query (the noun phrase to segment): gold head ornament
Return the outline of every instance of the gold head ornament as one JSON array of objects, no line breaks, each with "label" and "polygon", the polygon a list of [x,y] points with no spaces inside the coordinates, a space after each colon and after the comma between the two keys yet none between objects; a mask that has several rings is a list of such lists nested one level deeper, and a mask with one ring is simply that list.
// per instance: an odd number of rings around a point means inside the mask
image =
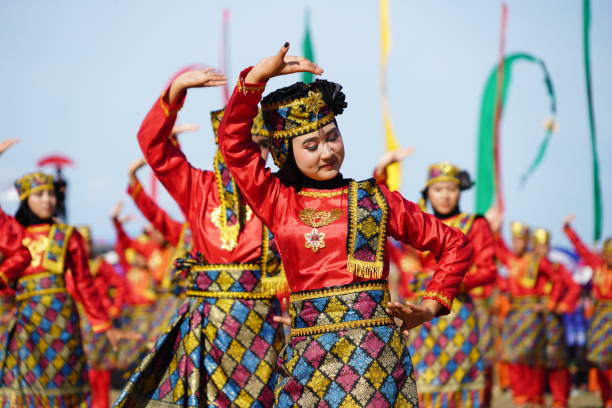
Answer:
[{"label": "gold head ornament", "polygon": [[530,231],[528,226],[521,222],[515,221],[511,223],[511,231],[512,237],[517,238],[527,238],[529,235]]},{"label": "gold head ornament", "polygon": [[15,182],[15,186],[17,189],[20,200],[24,200],[37,191],[41,191],[47,189],[54,189],[54,181],[53,176],[40,172],[34,172],[24,175]]},{"label": "gold head ornament", "polygon": [[429,166],[427,175],[426,188],[437,182],[442,182],[447,181],[455,183],[460,185],[460,179],[456,176],[460,173],[460,169],[456,166],[450,163],[446,162],[440,162]]},{"label": "gold head ornament", "polygon": [[549,244],[550,242],[550,232],[547,230],[543,228],[536,228],[533,233],[533,240],[534,244]]}]

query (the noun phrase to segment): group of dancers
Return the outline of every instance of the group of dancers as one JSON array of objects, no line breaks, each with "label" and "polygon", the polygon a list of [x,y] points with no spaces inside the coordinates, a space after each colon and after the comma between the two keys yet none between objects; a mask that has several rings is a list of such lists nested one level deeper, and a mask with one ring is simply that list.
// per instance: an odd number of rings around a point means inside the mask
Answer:
[{"label": "group of dancers", "polygon": [[[341,85],[320,79],[308,84],[301,81],[263,96],[269,78],[301,72],[323,74],[322,68],[305,58],[288,56],[288,42],[275,54],[242,71],[226,108],[210,113],[217,148],[211,172],[194,168],[183,153],[178,136],[190,126],[176,126],[177,116],[191,88],[225,86],[227,77],[209,68],[181,72],[153,104],[137,135],[144,158],[130,165],[128,193],[151,226],[138,238],[124,232],[120,205],[111,213],[116,232],[116,260],[93,256],[91,232],[87,227],[72,227],[57,220],[58,185],[52,176],[39,172],[26,174],[15,182],[21,203],[14,218],[0,211],[0,407],[108,407],[111,369],[121,369],[130,373],[114,407],[491,407],[496,362],[505,361],[515,406],[542,407],[547,384],[555,407],[567,407],[571,385],[562,315],[575,309],[581,290],[563,265],[549,261],[550,233],[518,223],[511,224],[512,244],[508,249],[501,236],[504,215],[494,209],[484,216],[460,212],[460,194],[474,185],[468,173],[447,162],[431,165],[418,204],[387,188],[386,168],[408,156],[407,148],[383,155],[370,180],[356,181],[340,173],[345,154],[338,118],[347,106]],[[596,368],[603,407],[612,408],[612,240],[608,239],[600,253],[588,249],[567,222],[564,229],[579,255],[593,270],[591,297],[595,304],[588,334],[588,360]],[[136,172],[147,163],[181,210],[185,220],[173,220],[143,189]],[[500,325],[497,300],[500,296],[509,300]],[[279,171],[273,173],[265,164],[270,153]],[[508,269],[507,277],[497,272],[499,263]],[[14,142],[0,143],[0,154]],[[500,357],[496,342],[504,346]]]}]

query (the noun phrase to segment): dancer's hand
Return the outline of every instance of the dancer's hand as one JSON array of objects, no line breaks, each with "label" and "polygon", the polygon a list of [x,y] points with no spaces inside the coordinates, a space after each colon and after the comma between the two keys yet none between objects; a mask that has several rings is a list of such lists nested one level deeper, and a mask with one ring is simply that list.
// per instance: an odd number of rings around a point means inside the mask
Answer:
[{"label": "dancer's hand", "polygon": [[401,333],[406,336],[409,334],[409,330],[433,319],[439,310],[440,306],[437,302],[427,299],[426,299],[419,305],[408,302],[404,305],[397,302],[390,302],[386,311],[392,316],[402,320]]},{"label": "dancer's hand", "polygon": [[124,204],[122,201],[120,201],[116,203],[111,212],[111,218],[115,220],[119,220],[119,216],[123,208]]},{"label": "dancer's hand", "polygon": [[401,147],[392,151],[386,152],[382,155],[376,167],[375,173],[378,175],[382,174],[388,166],[394,163],[403,161],[406,158],[414,153],[415,149],[412,147]]},{"label": "dancer's hand", "polygon": [[0,155],[10,148],[12,146],[20,141],[21,140],[17,139],[13,138],[14,139],[8,139],[1,141],[0,142]]},{"label": "dancer's hand", "polygon": [[177,77],[171,84],[169,92],[169,100],[171,104],[175,103],[181,93],[185,92],[187,89],[192,88],[225,86],[227,82],[226,75],[216,72],[214,68],[205,68],[207,69],[202,69],[184,72]]},{"label": "dancer's hand", "polygon": [[265,82],[269,79],[276,76],[285,75],[301,72],[309,72],[313,74],[319,75],[323,73],[323,69],[316,64],[303,57],[297,56],[286,56],[290,46],[287,41],[281,48],[276,55],[264,58],[256,64],[246,76],[245,81],[250,84]]},{"label": "dancer's hand", "polygon": [[494,233],[498,233],[501,231],[501,227],[503,222],[503,214],[500,209],[497,203],[496,203],[485,213],[485,217],[489,223],[491,229]]},{"label": "dancer's hand", "polygon": [[120,341],[125,339],[126,340],[130,340],[139,341],[143,339],[142,335],[133,331],[126,331],[114,328],[110,328],[105,333],[114,352],[118,351],[118,346]]},{"label": "dancer's hand", "polygon": [[570,225],[576,219],[576,215],[575,214],[571,214],[567,216],[566,216],[563,221],[564,225]]},{"label": "dancer's hand", "polygon": [[[287,326],[291,326],[291,319],[288,315],[281,314],[281,316],[275,316],[273,317],[273,321],[278,322],[282,324]],[[281,300],[281,304],[282,304],[281,310],[288,310],[288,303],[289,301],[287,297],[283,297]]]},{"label": "dancer's hand", "polygon": [[183,133],[188,132],[198,131],[200,129],[198,125],[192,124],[185,124],[181,125],[178,125],[173,128],[171,134],[171,136],[176,136]]},{"label": "dancer's hand", "polygon": [[141,158],[137,159],[131,163],[128,169],[128,174],[131,180],[135,180],[137,179],[136,174],[137,171],[146,165],[146,161],[145,159],[141,157]]}]

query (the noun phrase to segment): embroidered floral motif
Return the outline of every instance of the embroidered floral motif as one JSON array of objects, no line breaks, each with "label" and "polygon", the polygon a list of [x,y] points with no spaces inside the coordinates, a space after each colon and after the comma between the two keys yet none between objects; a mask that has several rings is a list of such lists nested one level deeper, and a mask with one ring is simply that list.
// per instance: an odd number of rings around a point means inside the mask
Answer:
[{"label": "embroidered floral motif", "polygon": [[311,232],[304,234],[306,242],[304,247],[312,249],[313,253],[317,253],[320,249],[325,247],[325,243],[324,239],[326,234],[322,232],[315,228]]}]

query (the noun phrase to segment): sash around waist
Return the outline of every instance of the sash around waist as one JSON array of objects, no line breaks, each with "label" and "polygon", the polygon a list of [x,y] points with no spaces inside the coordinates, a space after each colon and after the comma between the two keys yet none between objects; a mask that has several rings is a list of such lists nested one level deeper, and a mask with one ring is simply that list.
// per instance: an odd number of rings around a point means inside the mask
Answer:
[{"label": "sash around waist", "polygon": [[290,304],[289,311],[292,321],[291,336],[298,336],[310,335],[351,329],[387,325],[395,325],[394,319],[386,311],[387,305],[390,300],[387,281],[376,280],[308,291],[295,292],[290,295]]},{"label": "sash around waist", "polygon": [[47,272],[46,272],[23,276],[17,282],[15,293],[15,299],[19,301],[36,296],[53,295],[51,294],[65,293],[66,289],[65,280],[63,275]]},{"label": "sash around waist", "polygon": [[262,271],[259,265],[255,264],[202,264],[196,265],[191,268],[192,275],[189,288],[185,292],[186,296],[191,297],[226,298],[251,299],[270,299],[274,297],[273,295],[262,291]]}]

